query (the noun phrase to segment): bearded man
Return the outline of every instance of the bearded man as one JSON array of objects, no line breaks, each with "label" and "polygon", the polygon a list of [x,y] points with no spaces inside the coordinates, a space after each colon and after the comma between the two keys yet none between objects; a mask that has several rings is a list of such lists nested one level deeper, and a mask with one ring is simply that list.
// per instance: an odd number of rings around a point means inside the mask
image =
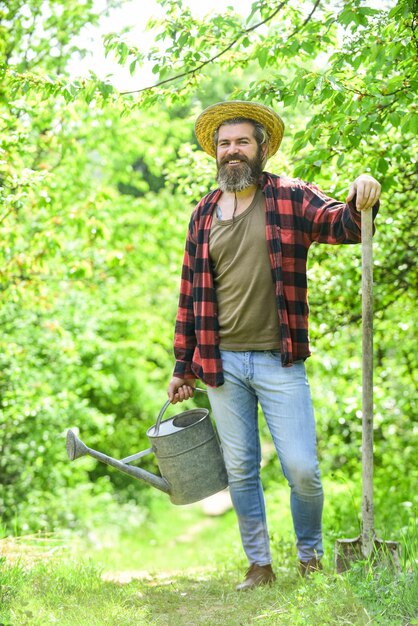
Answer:
[{"label": "bearded man", "polygon": [[258,424],[258,403],[262,410],[278,455],[283,473],[290,485],[290,501],[301,575],[321,569],[323,492],[317,458],[314,414],[304,363],[309,354],[306,262],[311,243],[352,244],[361,241],[361,211],[373,207],[377,213],[380,185],[372,176],[360,175],[351,186],[345,202],[331,199],[313,184],[263,171],[266,160],[278,150],[284,131],[283,120],[270,108],[254,102],[230,101],[216,104],[203,111],[196,121],[195,132],[201,148],[216,159],[218,188],[204,197],[195,208],[189,224],[182,274],[174,346],[176,361],[173,377],[168,386],[168,396],[173,404],[192,397],[196,378],[205,383],[222,446],[232,501],[237,515],[242,542],[249,564],[244,580],[236,588],[241,591],[275,581],[260,476],[261,453]]}]

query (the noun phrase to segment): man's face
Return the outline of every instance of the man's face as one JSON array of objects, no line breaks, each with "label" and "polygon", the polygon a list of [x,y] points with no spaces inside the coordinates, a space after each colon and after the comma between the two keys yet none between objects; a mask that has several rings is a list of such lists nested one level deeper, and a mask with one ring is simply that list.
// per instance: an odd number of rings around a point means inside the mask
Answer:
[{"label": "man's face", "polygon": [[255,184],[257,181],[263,169],[263,147],[258,145],[254,135],[254,128],[252,124],[246,123],[223,125],[219,127],[218,134],[218,139],[216,148],[217,156],[217,181],[222,191],[237,192]]}]

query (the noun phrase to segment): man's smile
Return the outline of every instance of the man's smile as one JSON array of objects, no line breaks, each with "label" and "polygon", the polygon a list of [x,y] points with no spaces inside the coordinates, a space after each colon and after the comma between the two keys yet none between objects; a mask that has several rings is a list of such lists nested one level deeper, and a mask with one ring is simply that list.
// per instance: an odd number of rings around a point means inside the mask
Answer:
[{"label": "man's smile", "polygon": [[227,158],[222,161],[222,165],[229,165],[234,166],[238,165],[242,163],[248,163],[247,159],[243,158],[239,158],[235,157],[236,158],[230,159]]}]

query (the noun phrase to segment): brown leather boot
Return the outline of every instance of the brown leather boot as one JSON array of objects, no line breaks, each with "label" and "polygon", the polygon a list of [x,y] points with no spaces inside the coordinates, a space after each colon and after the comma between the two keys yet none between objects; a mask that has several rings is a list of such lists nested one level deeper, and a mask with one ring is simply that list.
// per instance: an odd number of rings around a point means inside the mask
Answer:
[{"label": "brown leather boot", "polygon": [[299,561],[299,572],[302,577],[308,577],[311,573],[321,571],[323,567],[319,559],[313,556],[310,560],[306,561]]},{"label": "brown leather boot", "polygon": [[251,589],[263,585],[272,583],[277,579],[272,569],[271,565],[261,566],[257,564],[252,564],[249,568],[246,573],[245,580],[235,587],[237,591],[243,591]]}]

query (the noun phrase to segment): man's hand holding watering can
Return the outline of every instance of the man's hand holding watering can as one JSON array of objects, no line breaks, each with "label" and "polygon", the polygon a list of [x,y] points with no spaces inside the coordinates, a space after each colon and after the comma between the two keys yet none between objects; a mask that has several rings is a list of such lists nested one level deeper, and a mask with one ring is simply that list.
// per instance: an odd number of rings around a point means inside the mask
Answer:
[{"label": "man's hand holding watering can", "polygon": [[168,386],[168,397],[172,404],[176,404],[177,402],[181,402],[190,398],[194,396],[195,383],[194,379],[184,379],[176,377],[173,377],[170,382]]}]

